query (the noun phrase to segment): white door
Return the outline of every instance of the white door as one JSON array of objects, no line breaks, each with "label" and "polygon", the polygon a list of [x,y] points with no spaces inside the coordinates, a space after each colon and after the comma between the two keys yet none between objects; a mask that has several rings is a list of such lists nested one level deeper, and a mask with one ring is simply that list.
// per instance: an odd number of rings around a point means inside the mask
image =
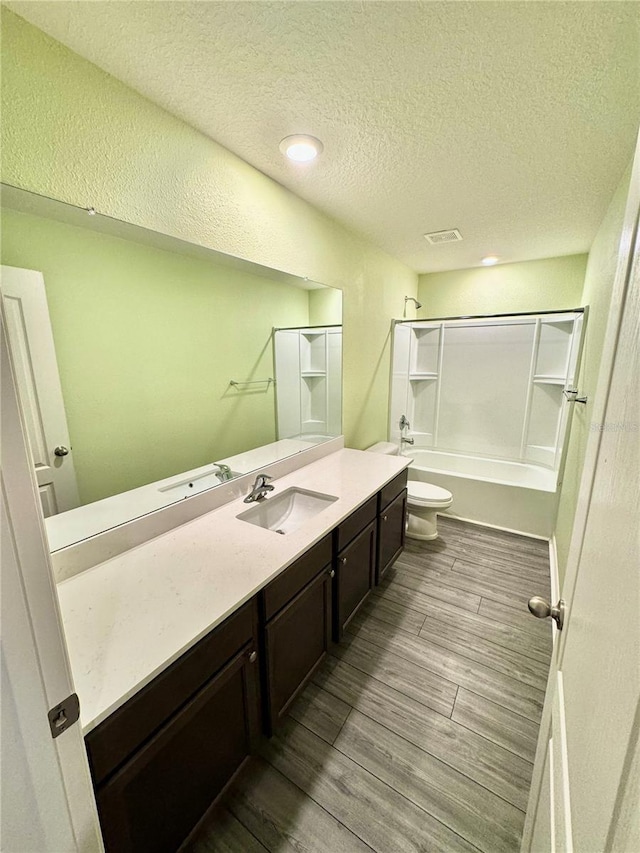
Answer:
[{"label": "white door", "polygon": [[2,650],[1,660],[2,742],[0,836],[3,853],[96,853],[103,850],[80,723],[76,722],[52,737],[48,713],[73,693],[73,689],[32,464],[27,446],[7,347],[3,317],[0,332],[2,428],[1,514],[2,550],[1,576]]},{"label": "white door", "polygon": [[74,508],[79,504],[77,485],[50,321],[43,276],[41,272],[2,265],[1,293],[3,300],[8,335],[28,437],[34,461],[40,497],[45,517]]},{"label": "white door", "polygon": [[638,790],[638,741],[640,733],[640,570],[639,540],[640,498],[640,264],[637,228],[640,197],[640,157],[636,156],[620,248],[613,297],[580,492],[562,597],[567,607],[564,627],[556,640],[542,721],[522,847],[523,851],[570,853],[638,852],[640,848],[640,804]]}]

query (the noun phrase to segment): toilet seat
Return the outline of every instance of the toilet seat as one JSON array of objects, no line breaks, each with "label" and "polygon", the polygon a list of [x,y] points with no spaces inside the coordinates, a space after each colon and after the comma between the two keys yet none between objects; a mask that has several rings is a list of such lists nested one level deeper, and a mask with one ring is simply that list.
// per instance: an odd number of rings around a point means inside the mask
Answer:
[{"label": "toilet seat", "polygon": [[409,481],[407,485],[408,491],[408,503],[416,506],[429,507],[445,507],[451,505],[453,498],[452,493],[445,489],[431,484],[418,481]]}]

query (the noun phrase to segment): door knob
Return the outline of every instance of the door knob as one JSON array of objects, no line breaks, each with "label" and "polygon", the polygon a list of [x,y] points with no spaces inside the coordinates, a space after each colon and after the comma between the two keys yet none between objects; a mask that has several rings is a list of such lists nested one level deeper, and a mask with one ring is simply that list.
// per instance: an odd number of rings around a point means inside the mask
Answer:
[{"label": "door knob", "polygon": [[59,445],[61,446],[57,446],[54,450],[54,455],[58,457],[63,457],[69,454],[69,449],[65,446]]},{"label": "door knob", "polygon": [[551,617],[556,623],[558,630],[562,630],[564,622],[566,606],[564,600],[560,599],[556,606],[551,606],[546,600],[539,596],[535,596],[528,601],[528,608],[532,615],[541,619]]}]

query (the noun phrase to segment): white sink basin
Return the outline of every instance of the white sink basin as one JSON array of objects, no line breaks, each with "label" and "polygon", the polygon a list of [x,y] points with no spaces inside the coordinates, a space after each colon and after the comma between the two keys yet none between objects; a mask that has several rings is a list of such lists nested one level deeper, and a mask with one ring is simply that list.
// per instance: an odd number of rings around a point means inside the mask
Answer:
[{"label": "white sink basin", "polygon": [[308,520],[315,516],[339,498],[334,496],[302,489],[291,487],[280,493],[264,499],[251,508],[239,514],[238,519],[281,534],[286,534],[295,530]]}]

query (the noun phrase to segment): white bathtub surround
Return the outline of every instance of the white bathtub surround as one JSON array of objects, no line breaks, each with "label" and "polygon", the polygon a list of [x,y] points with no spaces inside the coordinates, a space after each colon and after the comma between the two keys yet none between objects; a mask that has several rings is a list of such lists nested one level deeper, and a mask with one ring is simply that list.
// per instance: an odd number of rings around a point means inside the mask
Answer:
[{"label": "white bathtub surround", "polygon": [[452,513],[459,517],[546,537],[552,533],[557,501],[554,494],[559,488],[572,413],[576,405],[578,373],[587,309],[574,311],[395,323],[393,334],[389,436],[399,445],[404,438],[403,451],[416,458],[413,479],[433,483],[454,493]]},{"label": "white bathtub surround", "polygon": [[454,497],[454,505],[445,513],[462,519],[548,539],[553,533],[557,505],[556,476],[553,471],[528,463],[486,459],[422,449],[412,450],[408,456],[412,460],[409,470],[409,479],[432,484],[450,491]]},{"label": "white bathtub surround", "polygon": [[[277,493],[293,486],[334,496],[338,499],[290,534],[282,535],[236,518],[247,506],[240,497],[72,577],[58,585],[61,612],[76,690],[80,697],[83,731],[88,732],[259,590],[407,466],[407,458],[375,455],[344,449],[273,480]],[[193,497],[192,502],[215,494],[223,489]]]}]

